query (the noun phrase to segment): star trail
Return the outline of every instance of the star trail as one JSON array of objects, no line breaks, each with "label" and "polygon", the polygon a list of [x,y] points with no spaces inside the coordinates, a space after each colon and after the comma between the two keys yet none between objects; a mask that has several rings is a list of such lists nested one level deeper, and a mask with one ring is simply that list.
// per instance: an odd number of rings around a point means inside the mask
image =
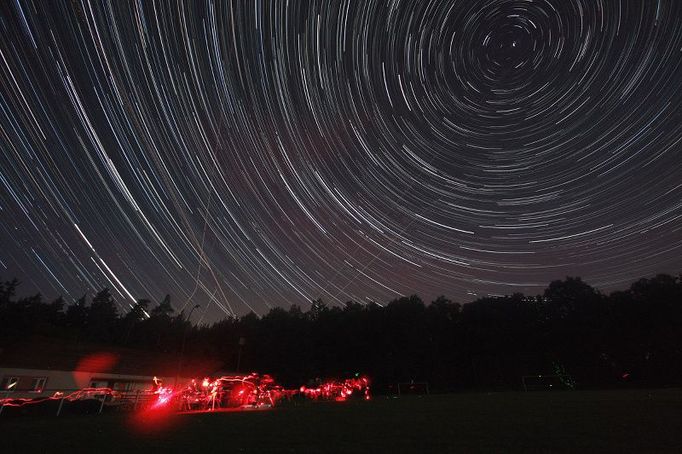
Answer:
[{"label": "star trail", "polygon": [[442,294],[463,303],[485,295],[541,292],[551,280],[576,275],[603,291],[621,288],[641,276],[682,270],[682,4],[675,0],[427,0],[111,1],[107,2],[6,0],[0,6],[0,276],[22,280],[21,291],[73,298],[110,286],[123,313],[140,297],[159,300],[168,292],[178,310],[200,303],[203,321],[298,303],[305,309],[318,296],[332,305],[349,300],[380,302],[417,292],[426,299]]}]

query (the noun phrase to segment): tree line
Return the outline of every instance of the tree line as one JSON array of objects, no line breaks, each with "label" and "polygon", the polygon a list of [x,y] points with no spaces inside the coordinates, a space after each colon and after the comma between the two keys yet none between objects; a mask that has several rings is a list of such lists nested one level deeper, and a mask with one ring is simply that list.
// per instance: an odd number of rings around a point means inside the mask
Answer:
[{"label": "tree line", "polygon": [[501,297],[484,297],[463,305],[441,296],[427,305],[416,295],[396,299],[384,305],[348,302],[341,306],[330,306],[318,299],[305,312],[300,306],[276,307],[261,317],[252,313],[196,327],[185,314],[176,312],[168,295],[158,304],[143,298],[124,314],[119,313],[113,296],[106,287],[88,301],[85,296],[68,304],[62,297],[47,303],[41,295],[17,298],[18,280],[0,283],[0,344],[4,349],[38,336],[103,346],[119,346],[200,357],[224,360],[226,370],[234,370],[239,360],[241,370],[271,373],[284,385],[297,385],[309,379],[349,375],[358,372],[369,374],[378,389],[400,382],[428,382],[433,390],[452,390],[460,388],[519,389],[523,375],[567,374],[578,387],[679,385],[682,381],[682,280],[678,277],[662,274],[634,282],[627,290],[603,294],[577,277],[551,282],[541,295],[529,296],[518,293]]}]

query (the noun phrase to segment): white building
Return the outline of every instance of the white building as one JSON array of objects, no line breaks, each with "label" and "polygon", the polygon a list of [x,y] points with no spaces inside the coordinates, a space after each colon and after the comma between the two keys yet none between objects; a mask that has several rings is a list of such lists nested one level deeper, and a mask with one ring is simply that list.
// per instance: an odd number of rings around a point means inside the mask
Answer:
[{"label": "white building", "polygon": [[52,396],[56,392],[68,393],[85,388],[108,388],[123,392],[151,389],[154,375],[162,380],[165,385],[183,384],[196,377],[211,376],[223,364],[210,360],[201,361],[194,358],[180,358],[176,355],[137,351],[126,349],[111,349],[101,350],[88,346],[40,341],[29,345],[14,346],[10,349],[0,350],[0,398],[31,398],[45,396]]}]

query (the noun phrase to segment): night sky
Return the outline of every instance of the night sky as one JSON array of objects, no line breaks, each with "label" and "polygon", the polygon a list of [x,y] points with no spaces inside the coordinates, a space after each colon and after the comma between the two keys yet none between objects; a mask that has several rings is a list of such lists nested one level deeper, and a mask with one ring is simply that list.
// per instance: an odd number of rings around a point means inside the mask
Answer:
[{"label": "night sky", "polygon": [[201,321],[299,303],[305,311],[315,297],[336,304],[349,300],[382,302],[418,292],[427,301],[441,294],[463,303],[485,295],[541,292],[551,280],[577,275],[604,292],[625,287],[638,277],[682,271],[682,4],[677,0],[459,0],[183,1],[120,0],[107,2],[3,0],[0,11],[0,277],[21,279],[20,295],[41,291],[49,299],[63,294],[67,301],[110,286],[122,313],[139,297],[159,300],[169,292],[177,309],[201,303]]}]

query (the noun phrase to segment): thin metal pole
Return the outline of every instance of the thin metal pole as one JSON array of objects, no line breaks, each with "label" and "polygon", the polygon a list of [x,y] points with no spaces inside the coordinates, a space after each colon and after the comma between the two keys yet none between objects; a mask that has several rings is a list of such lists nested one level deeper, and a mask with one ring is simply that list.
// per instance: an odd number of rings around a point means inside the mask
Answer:
[{"label": "thin metal pole", "polygon": [[[8,399],[10,394],[10,392],[9,390],[5,392],[5,399]],[[5,405],[4,401],[1,407],[0,405],[0,413],[1,415],[3,408],[4,410]]]},{"label": "thin metal pole", "polygon": [[243,347],[246,343],[246,338],[242,337],[240,337],[238,343],[239,347],[238,350],[238,354],[236,372],[239,373],[241,360],[242,350]]},{"label": "thin metal pole", "polygon": [[62,397],[60,400],[60,403],[57,410],[56,416],[59,416],[61,412],[63,406],[64,400],[66,398]]},{"label": "thin metal pole", "polygon": [[100,407],[98,413],[99,414],[101,414],[103,409],[104,403],[106,399],[106,394],[103,394],[103,395]]},{"label": "thin metal pole", "polygon": [[181,348],[180,352],[174,385],[174,387],[177,387],[183,363],[183,360],[186,342],[187,332],[192,325],[190,319],[192,314],[194,310],[201,306],[197,304],[197,305],[193,306],[188,315],[186,321],[190,322],[188,327],[187,325],[184,330],[181,344]]}]

